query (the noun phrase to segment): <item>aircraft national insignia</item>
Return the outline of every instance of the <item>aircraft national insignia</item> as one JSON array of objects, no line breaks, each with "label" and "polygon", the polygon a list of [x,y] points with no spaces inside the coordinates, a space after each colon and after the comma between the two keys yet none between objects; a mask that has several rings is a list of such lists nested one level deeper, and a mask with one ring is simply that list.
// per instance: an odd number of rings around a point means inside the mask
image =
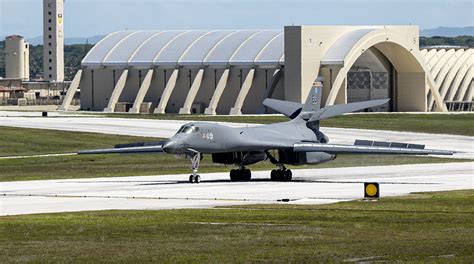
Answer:
[{"label": "aircraft national insignia", "polygon": [[312,104],[315,105],[317,104],[317,97],[314,95],[312,95]]}]

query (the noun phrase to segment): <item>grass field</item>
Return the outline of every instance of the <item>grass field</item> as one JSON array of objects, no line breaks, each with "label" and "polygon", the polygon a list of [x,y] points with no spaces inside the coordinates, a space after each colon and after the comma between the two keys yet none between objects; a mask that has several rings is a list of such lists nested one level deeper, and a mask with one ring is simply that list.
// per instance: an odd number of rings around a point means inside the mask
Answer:
[{"label": "grass field", "polygon": [[263,263],[394,262],[437,263],[472,263],[474,259],[474,190],[419,194],[402,197],[383,198],[377,202],[354,201],[327,205],[262,205],[230,207],[224,209],[143,211],[101,211],[0,217],[0,253],[3,262],[135,262],[196,263],[240,263],[259,262]]},{"label": "grass field", "polygon": [[[161,154],[148,154],[144,155],[98,155],[47,157],[18,159],[0,159],[0,181],[38,180],[51,179],[85,178],[100,177],[145,175],[156,175],[186,173],[191,173],[190,160],[176,159],[173,155]],[[155,141],[159,139],[88,133],[4,127],[0,127],[0,157],[56,153],[68,153],[86,149],[109,148],[119,143],[127,143],[145,141]],[[314,166],[301,166],[297,168],[325,168],[363,166],[408,164],[452,162],[452,159],[427,157],[354,155],[341,155],[334,161]],[[209,155],[205,156],[200,167],[200,173],[230,171],[231,167],[212,163]],[[252,165],[251,170],[270,170],[276,167],[269,162]]]},{"label": "grass field", "polygon": [[148,141],[160,141],[156,138],[136,137],[130,136],[114,135],[95,133],[90,133],[63,131],[56,130],[34,129],[0,126],[0,157],[11,156],[28,155],[77,152],[79,150],[102,148],[112,148],[115,144]]},{"label": "grass field", "polygon": [[[467,114],[353,114],[340,116],[321,121],[321,125],[327,127],[334,127],[366,129],[420,132],[440,134],[448,134],[474,136],[474,114]],[[241,123],[257,123],[266,124],[287,121],[286,117],[277,115],[273,116],[213,116],[195,115],[151,114],[147,115],[141,114],[125,114],[115,113],[113,114],[105,114],[106,117],[135,118],[170,120],[188,120],[211,121],[217,121]]]}]

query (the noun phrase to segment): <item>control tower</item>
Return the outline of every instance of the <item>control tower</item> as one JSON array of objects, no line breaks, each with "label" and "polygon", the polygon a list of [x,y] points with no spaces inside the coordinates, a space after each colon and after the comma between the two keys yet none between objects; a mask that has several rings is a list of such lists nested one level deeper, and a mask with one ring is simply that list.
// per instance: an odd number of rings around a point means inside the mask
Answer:
[{"label": "control tower", "polygon": [[43,0],[43,42],[44,46],[43,55],[43,65],[44,79],[48,81],[55,81],[60,82],[64,80],[64,6],[64,0]]}]

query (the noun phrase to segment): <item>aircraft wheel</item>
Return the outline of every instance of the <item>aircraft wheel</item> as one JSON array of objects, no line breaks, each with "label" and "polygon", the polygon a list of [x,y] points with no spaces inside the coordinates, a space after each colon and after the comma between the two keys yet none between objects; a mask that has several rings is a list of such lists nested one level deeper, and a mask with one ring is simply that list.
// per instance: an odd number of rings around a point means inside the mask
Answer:
[{"label": "aircraft wheel", "polygon": [[230,180],[232,181],[236,181],[238,176],[237,177],[237,173],[238,171],[234,169],[233,168],[230,172]]},{"label": "aircraft wheel", "polygon": [[194,175],[190,175],[189,177],[189,181],[190,183],[194,183],[195,179],[195,176]]},{"label": "aircraft wheel", "polygon": [[242,180],[246,181],[250,181],[251,179],[251,171],[249,169],[246,169],[242,170]]},{"label": "aircraft wheel", "polygon": [[278,171],[276,170],[272,170],[271,173],[271,181],[277,181],[278,175]]},{"label": "aircraft wheel", "polygon": [[279,181],[283,181],[283,176],[284,178],[283,172],[285,171],[281,170],[277,170],[276,176],[276,180]]},{"label": "aircraft wheel", "polygon": [[240,170],[239,168],[237,171],[236,169],[236,181],[244,181],[245,179],[245,169]]},{"label": "aircraft wheel", "polygon": [[196,175],[194,178],[194,183],[200,183],[201,179],[200,175]]},{"label": "aircraft wheel", "polygon": [[291,181],[292,179],[292,174],[291,170],[285,170],[283,174],[284,181]]}]

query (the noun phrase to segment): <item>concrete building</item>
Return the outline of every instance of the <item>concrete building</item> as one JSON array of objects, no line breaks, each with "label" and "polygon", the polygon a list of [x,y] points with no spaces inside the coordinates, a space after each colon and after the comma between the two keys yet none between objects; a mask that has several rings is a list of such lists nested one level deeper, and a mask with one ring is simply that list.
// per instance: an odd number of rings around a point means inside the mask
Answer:
[{"label": "concrete building", "polygon": [[29,80],[29,44],[25,41],[23,37],[18,35],[14,35],[6,37],[5,42],[5,54],[6,78],[12,79],[16,79]]},{"label": "concrete building", "polygon": [[64,0],[43,0],[43,42],[44,46],[43,55],[43,63],[44,79],[48,81],[64,81]]},{"label": "concrete building", "polygon": [[[81,92],[81,108],[85,110],[130,112],[230,114],[253,113],[263,113],[267,110],[260,105],[266,97],[299,102],[303,102],[315,80],[319,78],[323,80],[323,105],[329,105],[382,98],[391,98],[391,103],[371,110],[378,111],[446,111],[446,100],[453,91],[464,90],[463,95],[453,98],[472,102],[472,72],[473,62],[470,49],[457,52],[455,56],[435,64],[431,62],[432,51],[419,51],[419,31],[417,26],[288,26],[283,30],[255,30],[171,31],[123,31],[112,33],[99,42],[87,55],[82,62],[82,68],[75,77],[61,109],[68,109],[68,98],[72,98],[79,85]],[[464,64],[460,62],[462,56]]]},{"label": "concrete building", "polygon": [[[70,86],[70,82],[64,81],[65,82],[27,81],[17,78],[13,79],[5,78],[0,78],[0,105],[57,105],[62,102],[62,97]],[[72,104],[76,105],[76,100],[73,100]]]}]

